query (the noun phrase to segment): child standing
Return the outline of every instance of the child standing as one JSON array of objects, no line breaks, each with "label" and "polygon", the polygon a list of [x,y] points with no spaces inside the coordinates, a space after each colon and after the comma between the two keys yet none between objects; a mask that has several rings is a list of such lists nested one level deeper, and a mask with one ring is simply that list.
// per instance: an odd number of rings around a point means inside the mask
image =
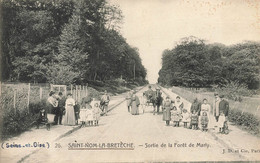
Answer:
[{"label": "child standing", "polygon": [[87,118],[87,110],[92,107],[91,106],[89,103],[90,102],[90,98],[88,98],[84,97],[83,99],[82,97],[82,101],[80,109],[79,118],[80,123],[81,121],[82,127],[85,127],[86,126]]},{"label": "child standing", "polygon": [[90,104],[86,111],[86,121],[87,121],[89,126],[93,126],[94,116],[94,111],[91,105]]},{"label": "child standing", "polygon": [[203,131],[207,131],[208,129],[208,124],[209,120],[207,114],[207,112],[202,112],[201,121],[202,132]]},{"label": "child standing", "polygon": [[219,118],[217,124],[218,122],[219,131],[220,133],[223,132],[223,129],[225,121],[225,116],[223,112],[221,110]]},{"label": "child standing", "polygon": [[101,110],[99,104],[101,102],[95,100],[97,99],[94,98],[91,104],[92,108],[93,108],[93,112],[94,124],[95,126],[99,126],[98,125],[100,118]]},{"label": "child standing", "polygon": [[191,120],[190,117],[190,113],[185,109],[183,109],[182,116],[183,117],[182,120],[184,124],[184,128],[187,128],[188,124],[188,122],[189,124]]},{"label": "child standing", "polygon": [[76,101],[75,104],[74,108],[75,116],[76,125],[78,125],[79,116],[80,112],[80,104],[79,106],[78,101]]},{"label": "child standing", "polygon": [[173,106],[173,110],[171,110],[171,119],[173,123],[173,127],[179,127],[180,118],[180,114],[177,109],[176,106]]},{"label": "child standing", "polygon": [[191,116],[191,121],[190,128],[194,130],[197,130],[198,128],[198,112],[197,114],[195,110],[193,110]]}]

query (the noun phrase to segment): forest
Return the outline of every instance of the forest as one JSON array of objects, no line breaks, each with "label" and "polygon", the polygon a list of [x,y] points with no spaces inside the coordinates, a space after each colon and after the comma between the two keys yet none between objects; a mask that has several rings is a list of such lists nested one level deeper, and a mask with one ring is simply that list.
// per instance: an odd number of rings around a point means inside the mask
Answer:
[{"label": "forest", "polygon": [[1,59],[2,81],[23,82],[46,83],[58,84],[85,83],[89,81],[99,81],[103,82],[109,80],[121,79],[134,82],[141,84],[147,83],[146,78],[146,70],[143,65],[137,48],[131,46],[127,43],[125,38],[120,34],[120,26],[123,22],[123,16],[121,10],[116,6],[110,4],[105,0],[52,0],[48,1],[44,0],[2,0],[2,14],[2,51]]},{"label": "forest", "polygon": [[234,83],[238,86],[242,86],[251,90],[255,90],[259,89],[260,75],[259,71],[260,61],[260,43],[258,42],[248,41],[228,46],[218,43],[207,44],[205,40],[200,39],[193,36],[189,36],[180,40],[173,49],[165,49],[162,55],[162,67],[159,73],[159,77],[158,82],[164,85],[188,87],[191,88],[220,87],[224,86],[230,83]]}]

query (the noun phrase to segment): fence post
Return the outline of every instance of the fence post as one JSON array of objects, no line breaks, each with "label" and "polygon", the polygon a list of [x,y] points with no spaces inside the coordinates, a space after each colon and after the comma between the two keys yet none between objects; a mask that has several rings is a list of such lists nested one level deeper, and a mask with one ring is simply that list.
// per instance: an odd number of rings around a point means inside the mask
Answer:
[{"label": "fence post", "polygon": [[28,85],[28,101],[27,102],[28,112],[29,114],[29,110],[30,96],[30,82]]},{"label": "fence post", "polygon": [[42,98],[42,87],[40,87],[40,101]]},{"label": "fence post", "polygon": [[65,86],[65,96],[67,96],[67,86]]},{"label": "fence post", "polygon": [[16,92],[17,90],[15,88],[14,93],[14,99],[13,97],[14,101],[13,105],[15,114],[16,114]]},{"label": "fence post", "polygon": [[72,84],[70,85],[71,87],[71,95],[72,93]]},{"label": "fence post", "polygon": [[80,85],[79,97],[79,101],[78,99],[79,102],[81,98],[82,86]]}]

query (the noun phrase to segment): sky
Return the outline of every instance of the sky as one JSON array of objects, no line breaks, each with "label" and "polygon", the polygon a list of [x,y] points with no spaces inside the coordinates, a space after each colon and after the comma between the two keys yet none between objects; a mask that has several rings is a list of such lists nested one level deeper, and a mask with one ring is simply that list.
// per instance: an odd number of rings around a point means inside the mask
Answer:
[{"label": "sky", "polygon": [[216,42],[228,45],[239,43],[246,40],[259,41],[260,39],[260,0],[108,0],[108,2],[119,7],[122,11],[124,17],[120,32],[130,45],[138,48],[142,62],[147,71],[147,80],[151,83],[156,83],[158,78],[158,73],[161,68],[161,62],[162,52],[166,49],[173,49],[177,42],[184,37],[194,36],[206,40],[208,44]]}]

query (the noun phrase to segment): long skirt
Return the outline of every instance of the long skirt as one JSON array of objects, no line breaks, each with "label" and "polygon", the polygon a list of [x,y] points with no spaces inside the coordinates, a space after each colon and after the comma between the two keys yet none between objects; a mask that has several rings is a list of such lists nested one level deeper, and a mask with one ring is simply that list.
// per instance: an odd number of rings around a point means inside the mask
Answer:
[{"label": "long skirt", "polygon": [[163,121],[171,120],[171,117],[170,108],[165,108],[163,112]]},{"label": "long skirt", "polygon": [[66,112],[65,115],[63,119],[64,120],[63,123],[65,125],[75,125],[76,124],[75,119],[74,107],[73,106],[69,106],[66,108]]},{"label": "long skirt", "polygon": [[127,99],[127,107],[130,106],[131,106],[131,99]]},{"label": "long skirt", "polygon": [[131,114],[134,115],[138,115],[139,113],[139,111],[138,106],[137,106],[135,101],[133,101],[131,105]]}]

